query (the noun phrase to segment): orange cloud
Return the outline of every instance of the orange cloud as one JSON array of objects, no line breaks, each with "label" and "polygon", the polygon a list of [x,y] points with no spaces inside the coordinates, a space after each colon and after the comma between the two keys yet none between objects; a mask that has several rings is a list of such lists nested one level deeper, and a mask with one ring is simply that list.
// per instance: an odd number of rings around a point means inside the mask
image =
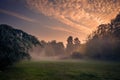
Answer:
[{"label": "orange cloud", "polygon": [[[63,23],[67,25],[71,28],[74,28],[74,32],[75,31],[82,33],[84,33],[82,35],[86,36],[93,31],[96,27],[97,26],[100,24],[104,23],[108,23],[111,19],[115,17],[115,16],[120,10],[120,1],[118,0],[26,0],[29,7],[30,8],[36,10],[36,11],[41,13],[47,16],[50,16],[57,20],[58,20]],[[60,28],[59,30],[64,30]]]},{"label": "orange cloud", "polygon": [[0,13],[2,13],[13,16],[26,21],[31,22],[36,22],[38,21],[24,16],[17,13],[5,10],[1,9],[0,8]]}]

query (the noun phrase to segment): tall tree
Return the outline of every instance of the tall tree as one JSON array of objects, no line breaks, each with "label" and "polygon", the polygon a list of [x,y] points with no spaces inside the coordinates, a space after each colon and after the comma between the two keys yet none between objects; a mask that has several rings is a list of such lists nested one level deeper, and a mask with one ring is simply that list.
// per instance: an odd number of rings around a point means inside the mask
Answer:
[{"label": "tall tree", "polygon": [[71,36],[69,36],[67,40],[67,44],[73,44],[73,37]]},{"label": "tall tree", "polygon": [[80,45],[81,42],[80,42],[79,38],[76,37],[74,40],[74,42],[76,45]]},{"label": "tall tree", "polygon": [[79,38],[76,37],[74,40],[74,50],[77,51],[80,49],[80,43],[81,45]]},{"label": "tall tree", "polygon": [[67,39],[67,40],[66,53],[69,55],[71,55],[74,50],[73,37],[71,36],[70,35]]}]

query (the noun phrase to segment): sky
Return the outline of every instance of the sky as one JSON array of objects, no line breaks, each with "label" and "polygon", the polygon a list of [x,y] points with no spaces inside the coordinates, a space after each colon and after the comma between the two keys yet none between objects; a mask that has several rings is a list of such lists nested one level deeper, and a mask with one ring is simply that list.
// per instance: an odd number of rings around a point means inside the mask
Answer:
[{"label": "sky", "polygon": [[35,36],[40,40],[51,41],[51,40],[55,40],[63,42],[66,44],[66,40],[68,36],[78,37],[82,43],[86,40],[88,35],[97,28],[98,25],[102,24],[109,23],[111,19],[112,19],[119,13],[120,9],[120,0],[0,0],[0,24],[7,24],[12,26],[15,28],[20,29],[26,32]]}]

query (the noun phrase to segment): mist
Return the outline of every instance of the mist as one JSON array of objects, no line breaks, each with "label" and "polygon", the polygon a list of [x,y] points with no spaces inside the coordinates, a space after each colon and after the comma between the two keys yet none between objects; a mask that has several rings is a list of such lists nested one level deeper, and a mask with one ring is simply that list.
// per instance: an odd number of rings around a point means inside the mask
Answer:
[{"label": "mist", "polygon": [[54,61],[59,60],[76,59],[80,60],[85,59],[83,60],[88,59],[101,60],[118,61],[119,61],[120,54],[120,37],[119,24],[118,24],[120,20],[120,14],[118,14],[115,19],[111,20],[111,22],[107,24],[103,24],[99,25],[95,31],[93,31],[93,33],[89,35],[87,39],[86,38],[86,43],[82,44],[81,45],[81,41],[77,37],[69,36],[66,39],[67,44],[65,45],[64,46],[63,42],[58,42],[55,40],[54,40],[47,42],[43,40],[40,41],[40,42],[42,46],[37,46],[30,50],[30,55],[32,58],[32,60],[52,60]]},{"label": "mist", "polygon": [[[46,47],[36,46],[31,49],[29,52],[30,53],[31,59],[32,61],[56,61],[56,60],[61,60],[62,57],[66,55],[61,54],[61,55],[56,55],[57,53],[56,54],[52,47],[49,46],[49,47],[47,46]],[[47,50],[49,50],[47,51]],[[50,51],[48,52],[48,51]]]}]

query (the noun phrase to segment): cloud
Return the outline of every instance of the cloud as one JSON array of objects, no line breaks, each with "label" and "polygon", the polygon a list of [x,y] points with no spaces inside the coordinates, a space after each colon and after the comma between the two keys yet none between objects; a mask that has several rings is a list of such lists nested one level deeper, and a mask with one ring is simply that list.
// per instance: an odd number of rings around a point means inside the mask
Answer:
[{"label": "cloud", "polygon": [[26,21],[31,22],[36,22],[38,21],[27,17],[14,12],[8,11],[9,10],[0,9],[0,13],[2,13],[13,16]]},{"label": "cloud", "polygon": [[[90,33],[91,33],[91,31],[95,29],[97,25],[104,23],[108,23],[111,19],[115,17],[116,15],[120,10],[120,1],[118,0],[25,0],[27,1],[27,5],[28,5],[30,9],[36,10],[38,12],[43,14],[47,16],[53,17],[54,19],[58,20],[63,23],[67,25],[71,28],[73,28],[77,31],[79,31],[79,32],[84,34],[85,36]],[[58,28],[60,29],[58,30],[66,30],[64,29]],[[56,29],[55,27],[54,29]]]},{"label": "cloud", "polygon": [[53,30],[55,30],[65,32],[70,33],[74,33],[74,32],[68,29],[61,27],[46,27]]}]

